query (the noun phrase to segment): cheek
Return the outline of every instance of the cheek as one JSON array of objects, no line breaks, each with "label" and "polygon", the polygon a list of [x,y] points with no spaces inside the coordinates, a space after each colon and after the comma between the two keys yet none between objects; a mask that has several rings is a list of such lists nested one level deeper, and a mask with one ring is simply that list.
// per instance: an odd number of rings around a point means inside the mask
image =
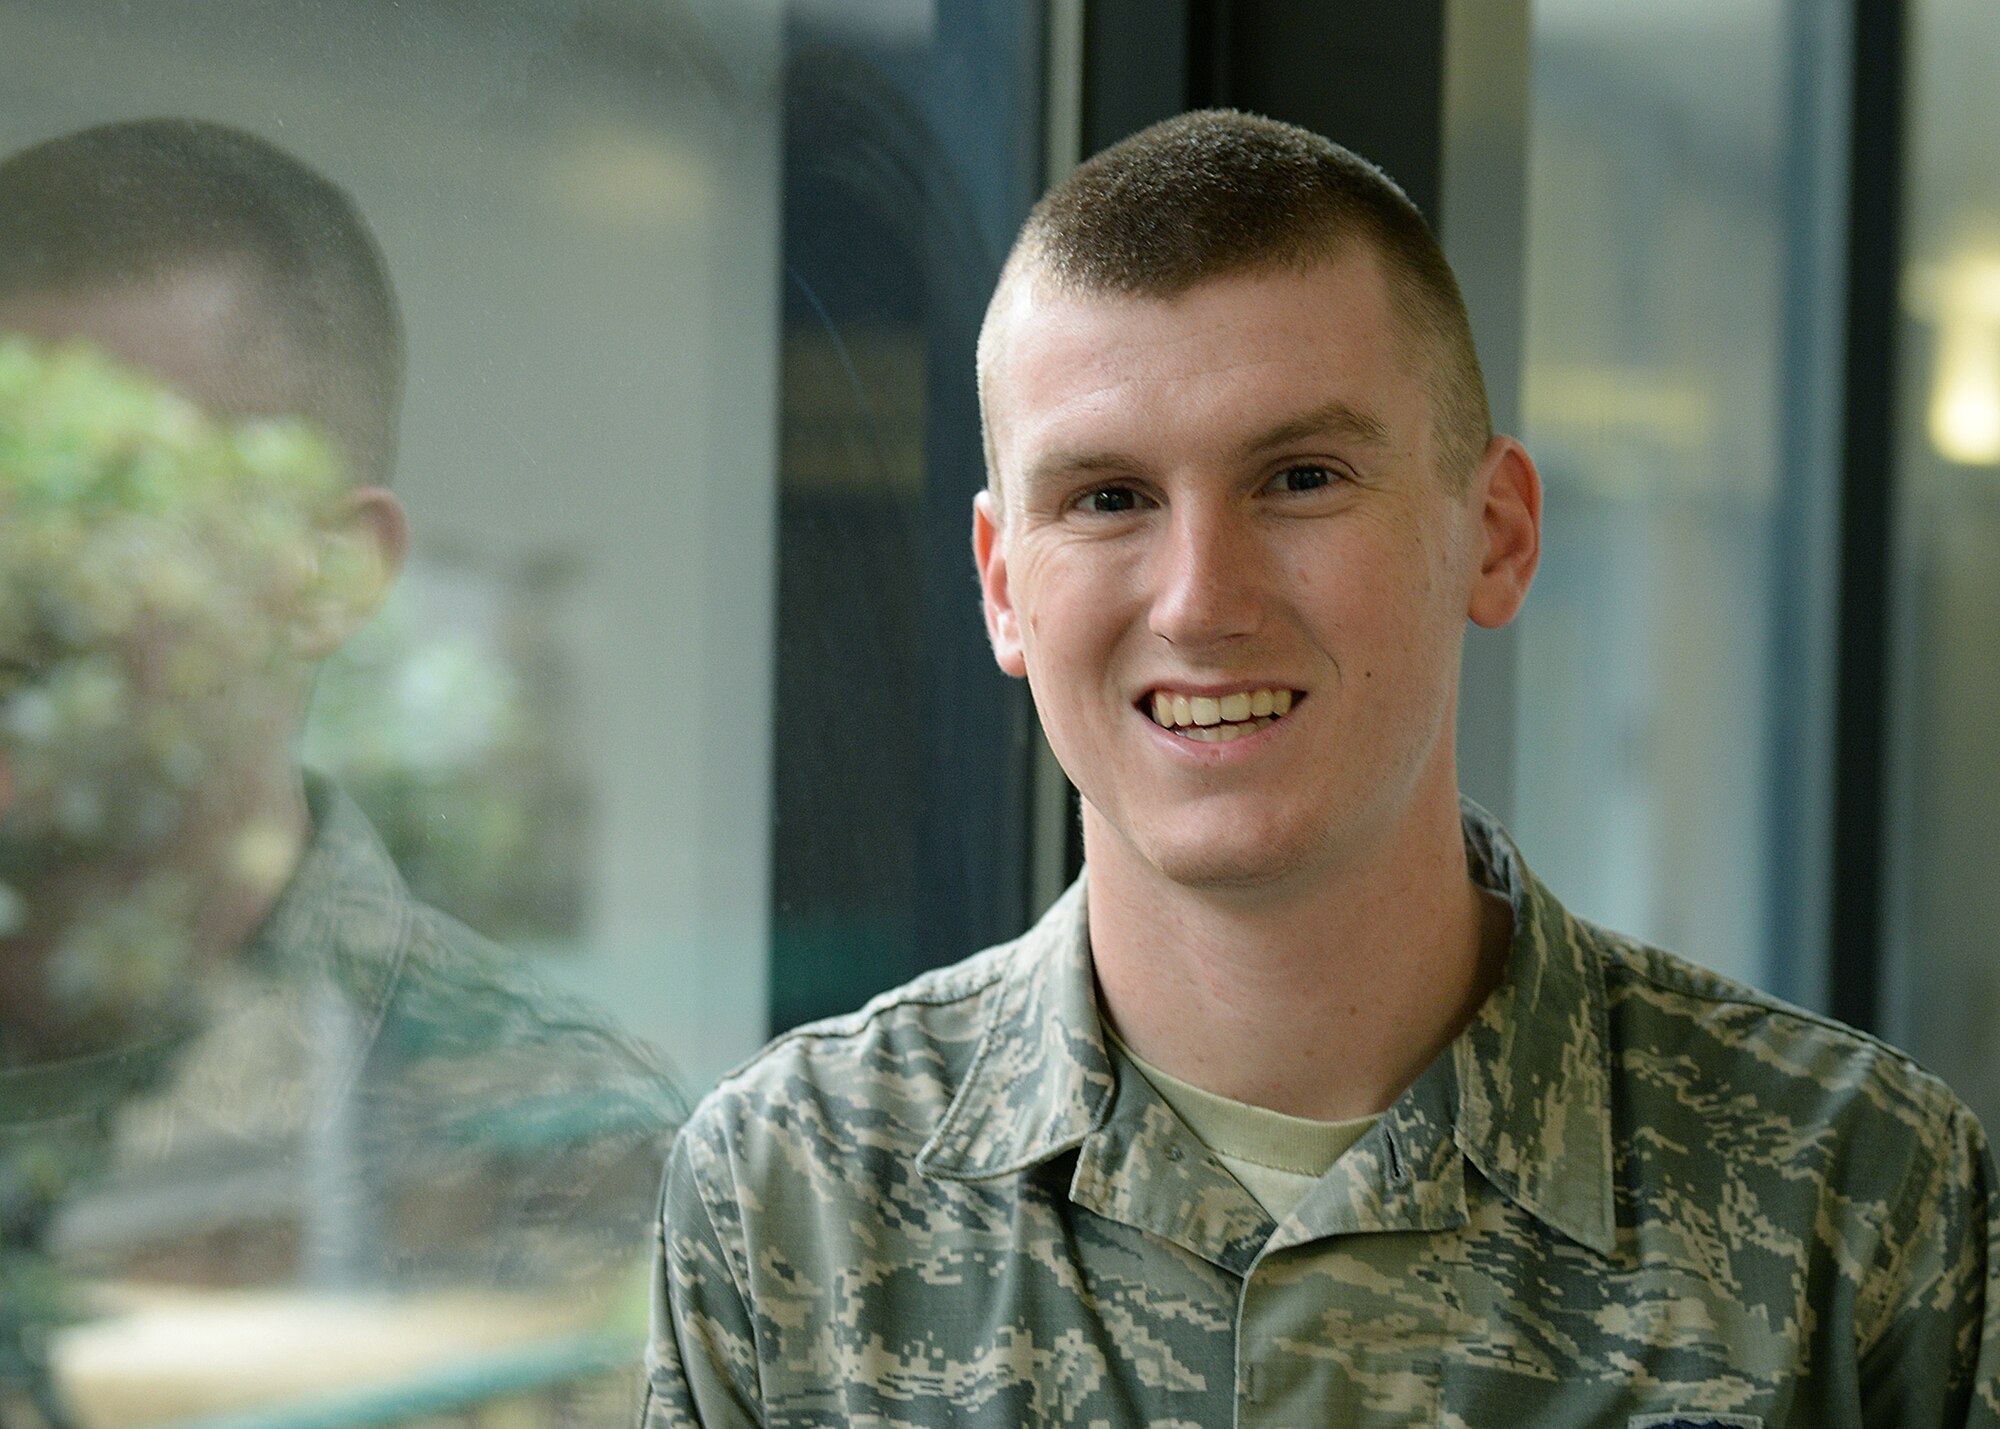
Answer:
[{"label": "cheek", "polygon": [[1355,542],[1342,550],[1293,563],[1286,576],[1288,588],[1350,680],[1394,683],[1393,670],[1433,662],[1463,619],[1452,607],[1453,556],[1439,540],[1424,541],[1416,532],[1383,530],[1373,533],[1385,539]]},{"label": "cheek", "polygon": [[1067,663],[1088,658],[1114,638],[1125,601],[1117,565],[1090,548],[1060,548],[1031,553],[1014,568],[1016,605],[1025,641],[1038,649],[1044,659]]}]

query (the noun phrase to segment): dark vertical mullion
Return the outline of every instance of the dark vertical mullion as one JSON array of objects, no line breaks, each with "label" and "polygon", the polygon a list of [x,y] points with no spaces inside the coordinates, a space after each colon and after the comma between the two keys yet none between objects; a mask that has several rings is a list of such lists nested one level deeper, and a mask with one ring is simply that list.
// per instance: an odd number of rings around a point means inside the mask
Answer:
[{"label": "dark vertical mullion", "polygon": [[1836,1017],[1863,1028],[1877,1025],[1880,1012],[1888,733],[1889,611],[1894,508],[1895,372],[1898,285],[1901,272],[1907,28],[1902,0],[1856,0],[1853,48],[1853,99],[1847,241],[1847,284],[1836,696],[1829,1006]]},{"label": "dark vertical mullion", "polygon": [[1196,32],[1208,24],[1208,13],[1219,8],[1219,0],[1085,0],[1085,40],[1081,156],[1088,156],[1149,125],[1189,108],[1198,85],[1191,77]]},{"label": "dark vertical mullion", "polygon": [[1187,91],[1194,102],[1249,110],[1312,129],[1382,165],[1435,226],[1438,218],[1443,162],[1443,91],[1447,0],[1406,0],[1392,7],[1349,0],[1191,0]]},{"label": "dark vertical mullion", "polygon": [[1770,632],[1763,694],[1765,774],[1763,840],[1768,858],[1765,985],[1779,995],[1819,1009],[1828,1006],[1835,681],[1837,677],[1841,431],[1839,391],[1844,365],[1846,197],[1851,186],[1852,16],[1813,0],[1786,0],[1788,50],[1781,199],[1784,273],[1775,503],[1766,536]]},{"label": "dark vertical mullion", "polygon": [[1190,0],[1187,34],[1187,83],[1186,108],[1211,108],[1231,105],[1231,74],[1230,0]]}]

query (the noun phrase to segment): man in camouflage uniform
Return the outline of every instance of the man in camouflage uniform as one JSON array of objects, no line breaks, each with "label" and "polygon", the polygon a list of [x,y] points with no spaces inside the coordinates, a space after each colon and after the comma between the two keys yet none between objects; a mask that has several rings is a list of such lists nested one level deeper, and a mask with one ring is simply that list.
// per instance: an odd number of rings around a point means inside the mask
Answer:
[{"label": "man in camouflage uniform", "polygon": [[735,1425],[1811,1426],[2000,1426],[1995,1172],[1979,1126],[1940,1083],[1882,1044],[1572,917],[1534,877],[1500,828],[1457,796],[1452,742],[1462,628],[1510,620],[1537,565],[1540,487],[1520,444],[1492,434],[1462,302],[1436,243],[1400,191],[1356,157],[1292,127],[1214,112],[1161,124],[1088,162],[1037,206],[1005,267],[980,343],[990,487],[976,501],[974,541],[988,628],[1001,667],[1029,680],[1048,739],[1081,793],[1087,873],[1026,936],[778,1041],[700,1105],[669,1156],[654,1314],[650,1426]]}]

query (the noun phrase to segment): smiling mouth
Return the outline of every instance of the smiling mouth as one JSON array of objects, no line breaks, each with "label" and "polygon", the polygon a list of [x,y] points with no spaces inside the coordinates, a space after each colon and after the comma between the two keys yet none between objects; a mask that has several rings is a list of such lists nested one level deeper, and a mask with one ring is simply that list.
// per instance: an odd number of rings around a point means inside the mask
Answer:
[{"label": "smiling mouth", "polygon": [[1185,695],[1158,689],[1140,702],[1140,708],[1158,725],[1179,737],[1201,742],[1227,742],[1252,734],[1284,718],[1303,696],[1291,689],[1266,687],[1217,697]]}]

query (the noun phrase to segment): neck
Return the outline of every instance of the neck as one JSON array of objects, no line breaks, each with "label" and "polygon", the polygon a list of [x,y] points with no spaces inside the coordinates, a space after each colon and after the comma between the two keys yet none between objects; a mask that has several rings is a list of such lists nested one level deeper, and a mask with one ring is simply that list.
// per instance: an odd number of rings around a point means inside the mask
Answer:
[{"label": "neck", "polygon": [[1218,1095],[1303,1117],[1337,1121],[1384,1111],[1468,1024],[1503,972],[1510,922],[1504,902],[1482,892],[1470,878],[1454,793],[1442,814],[1414,820],[1367,855],[1281,887],[1212,889],[1176,885],[1138,858],[1085,807],[1085,840],[1090,868],[1089,929],[1093,959],[1106,1015],[1133,1052],[1165,1072]]},{"label": "neck", "polygon": [[194,877],[204,893],[194,926],[194,944],[208,966],[227,961],[243,948],[263,924],[297,867],[312,830],[300,772],[288,762],[271,768],[246,791],[247,799],[226,812],[194,840],[198,865]]}]

